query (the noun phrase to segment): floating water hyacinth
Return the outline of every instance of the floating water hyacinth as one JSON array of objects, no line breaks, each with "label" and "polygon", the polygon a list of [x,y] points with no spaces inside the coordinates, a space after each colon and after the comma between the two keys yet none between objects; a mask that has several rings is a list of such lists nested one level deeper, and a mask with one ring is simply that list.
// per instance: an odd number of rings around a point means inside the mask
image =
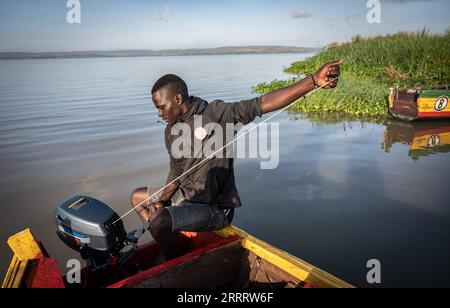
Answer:
[{"label": "floating water hyacinth", "polygon": [[450,30],[443,34],[431,34],[425,30],[415,33],[398,33],[393,35],[368,38],[356,37],[349,43],[331,45],[318,54],[303,61],[293,63],[285,72],[299,75],[299,77],[286,80],[275,80],[269,83],[260,83],[252,89],[256,92],[263,94],[291,84],[301,79],[304,75],[313,73],[325,63],[338,59],[344,59],[345,63],[341,67],[341,77],[337,88],[331,91],[322,91],[311,97],[296,104],[293,108],[305,112],[341,112],[358,116],[387,117],[388,113],[386,101],[390,87],[409,87],[450,84]]}]

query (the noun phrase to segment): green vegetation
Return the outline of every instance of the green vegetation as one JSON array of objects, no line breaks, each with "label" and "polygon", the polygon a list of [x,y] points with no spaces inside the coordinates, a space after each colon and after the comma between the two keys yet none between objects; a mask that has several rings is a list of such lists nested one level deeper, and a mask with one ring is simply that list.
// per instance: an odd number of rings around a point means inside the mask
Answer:
[{"label": "green vegetation", "polygon": [[346,60],[341,69],[341,76],[338,87],[332,91],[320,91],[310,97],[295,104],[293,108],[305,112],[342,112],[358,116],[383,117],[387,115],[386,98],[390,87],[408,87],[450,84],[450,30],[443,34],[430,34],[425,30],[415,33],[398,33],[393,35],[368,38],[354,37],[351,42],[342,44],[334,44],[314,56],[303,61],[293,63],[291,67],[284,70],[288,73],[292,73],[300,76],[284,81],[276,80],[272,82],[259,84],[253,88],[254,91],[263,94],[293,83],[306,74],[311,74],[318,70],[324,63],[339,59]]},{"label": "green vegetation", "polygon": [[337,124],[341,123],[351,125],[356,123],[360,123],[362,127],[363,126],[368,123],[381,125],[386,124],[387,120],[383,117],[363,116],[362,115],[358,116],[347,113],[341,112],[332,112],[324,114],[317,112],[307,112],[292,108],[287,110],[290,120],[296,121],[306,119],[313,123],[316,126],[333,124]]}]

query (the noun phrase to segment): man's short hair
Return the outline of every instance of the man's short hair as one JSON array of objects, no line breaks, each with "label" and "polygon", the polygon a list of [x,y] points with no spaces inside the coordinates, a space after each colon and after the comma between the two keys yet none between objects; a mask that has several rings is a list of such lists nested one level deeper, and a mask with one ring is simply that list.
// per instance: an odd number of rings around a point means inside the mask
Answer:
[{"label": "man's short hair", "polygon": [[189,98],[188,89],[186,84],[183,79],[182,80],[179,76],[172,74],[167,74],[160,78],[154,85],[151,92],[153,94],[158,91],[162,89],[169,92],[171,94],[175,96],[176,95],[180,94],[183,98],[183,99],[187,99]]}]

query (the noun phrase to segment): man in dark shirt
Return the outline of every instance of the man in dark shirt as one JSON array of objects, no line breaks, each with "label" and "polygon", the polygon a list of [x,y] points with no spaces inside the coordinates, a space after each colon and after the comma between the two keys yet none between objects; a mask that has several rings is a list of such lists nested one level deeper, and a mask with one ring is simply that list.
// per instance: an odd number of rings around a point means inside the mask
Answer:
[{"label": "man in dark shirt", "polygon": [[[186,84],[180,77],[173,75],[165,75],[156,82],[152,90],[152,98],[159,115],[167,124],[165,132],[165,143],[170,159],[170,169],[165,188],[153,199],[157,202],[147,201],[157,190],[145,187],[136,189],[131,195],[131,204],[143,222],[150,221],[150,232],[157,242],[165,258],[173,258],[176,254],[177,231],[194,231],[198,232],[218,230],[229,225],[233,217],[234,209],[242,205],[235,183],[233,158],[228,156],[225,148],[209,160],[207,155],[198,155],[198,149],[194,145],[203,144],[214,137],[215,129],[205,129],[211,122],[224,133],[233,126],[233,136],[236,132],[234,126],[239,123],[245,125],[264,114],[283,108],[317,87],[331,89],[337,86],[341,61],[335,61],[325,65],[314,74],[288,87],[274,91],[259,97],[234,103],[228,103],[218,100],[208,103],[200,98],[189,96]],[[188,140],[186,156],[173,152],[180,150],[179,145],[176,140],[185,133],[184,139]],[[185,131],[178,128],[187,128]]]}]

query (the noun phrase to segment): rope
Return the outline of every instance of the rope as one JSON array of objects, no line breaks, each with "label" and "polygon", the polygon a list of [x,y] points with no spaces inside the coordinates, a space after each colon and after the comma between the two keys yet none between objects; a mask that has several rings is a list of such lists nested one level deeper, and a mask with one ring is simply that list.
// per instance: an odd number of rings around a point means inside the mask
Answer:
[{"label": "rope", "polygon": [[175,183],[183,177],[188,174],[196,168],[202,165],[224,149],[239,139],[248,134],[252,131],[284,111],[289,108],[296,103],[310,96],[319,90],[338,79],[339,78],[334,78],[322,86],[316,88],[305,95],[294,101],[281,109],[257,125],[248,130],[244,133],[234,139],[221,148],[210,155],[205,159],[192,167],[186,171],[181,175],[153,194],[134,207],[112,223],[115,224],[122,219],[127,216],[131,213],[137,208],[153,198],[162,191],[169,186]]}]

